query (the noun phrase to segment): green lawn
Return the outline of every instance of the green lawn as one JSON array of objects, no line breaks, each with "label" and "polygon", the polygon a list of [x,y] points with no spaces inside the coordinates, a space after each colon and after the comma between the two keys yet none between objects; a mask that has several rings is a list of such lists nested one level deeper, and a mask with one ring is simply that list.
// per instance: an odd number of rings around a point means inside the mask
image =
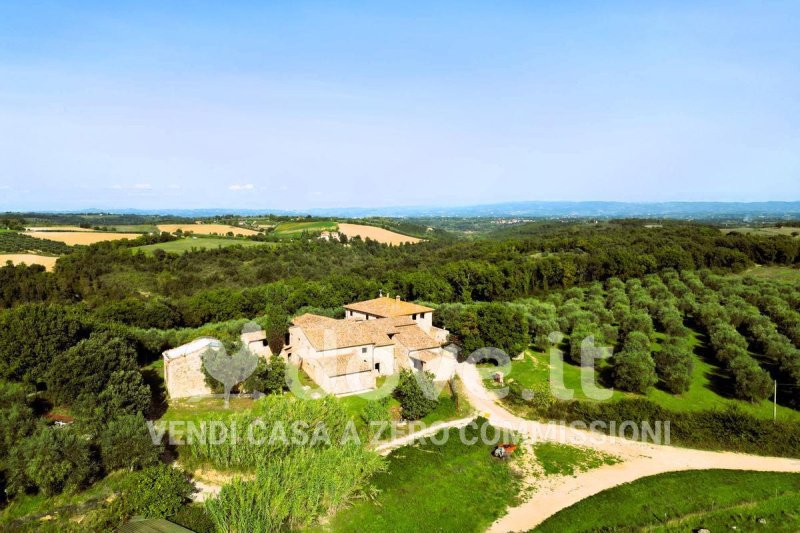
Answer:
[{"label": "green lawn", "polygon": [[[565,362],[561,365],[550,366],[550,354],[528,350],[522,360],[512,360],[512,370],[506,375],[506,382],[514,380],[526,387],[531,387],[535,383],[548,383],[552,375],[555,390],[560,391],[559,394],[566,394],[570,389],[573,393],[573,399],[589,400],[581,387],[581,367]],[[614,390],[612,399],[621,398],[624,394]]]},{"label": "green lawn", "polygon": [[294,235],[298,235],[304,231],[311,233],[334,230],[337,228],[337,223],[333,221],[312,221],[310,222],[280,222],[275,228],[274,233],[279,236],[284,236],[289,237]]},{"label": "green lawn", "polygon": [[233,413],[251,408],[254,402],[253,398],[240,398],[235,396],[230,398],[229,404],[227,408],[223,398],[192,398],[169,400],[167,409],[159,419],[163,422],[176,421],[188,421],[196,423],[212,420],[221,420]]},{"label": "green lawn", "polygon": [[[373,482],[379,492],[374,499],[357,502],[351,507],[339,511],[326,525],[316,527],[317,531],[355,532],[374,531],[408,532],[425,531],[483,531],[496,519],[505,513],[507,506],[514,503],[520,487],[520,478],[510,467],[516,459],[505,461],[491,457],[492,446],[481,444],[462,444],[458,430],[449,430],[447,441],[442,445],[427,443],[403,447],[389,454],[389,470],[374,477]],[[468,439],[479,438],[479,429],[467,428],[464,433]],[[446,432],[440,432],[437,438],[443,437]]]},{"label": "green lawn", "polygon": [[[629,531],[656,531],[683,532],[706,528],[712,531],[738,531],[800,532],[800,474],[707,470],[702,471],[671,473],[644,478],[603,492],[580,502],[556,514],[534,530],[538,532]],[[760,524],[757,519],[763,519],[767,523]]]},{"label": "green lawn", "polygon": [[137,247],[136,249],[151,255],[155,250],[159,249],[169,253],[175,253],[180,254],[191,250],[208,249],[213,249],[234,246],[243,246],[247,247],[258,246],[270,246],[275,244],[273,243],[258,242],[243,239],[227,238],[201,237],[193,237],[191,238],[184,238],[173,241]]},{"label": "green lawn", "polygon": [[534,454],[545,475],[571,475],[605,465],[611,465],[619,462],[618,458],[587,448],[582,448],[556,443],[539,443],[534,446]]},{"label": "green lawn", "polygon": [[[759,418],[773,419],[773,404],[769,399],[755,404],[735,399],[729,393],[730,381],[726,373],[711,361],[701,336],[694,332],[690,342],[693,348],[692,356],[694,365],[690,390],[677,396],[655,387],[650,389],[646,397],[661,406],[674,411],[690,411],[721,410],[734,405]],[[507,380],[515,379],[524,386],[531,387],[533,383],[547,383],[550,373],[549,354],[528,351],[524,360],[512,362],[512,370],[507,376]],[[566,388],[574,390],[574,399],[583,400],[587,399],[580,386],[580,367],[566,362],[563,365],[563,377]],[[800,421],[800,412],[778,404],[777,415],[778,420],[791,420]],[[638,394],[618,391],[614,391],[611,400],[640,397]],[[656,334],[659,339],[664,337],[660,334]]]}]

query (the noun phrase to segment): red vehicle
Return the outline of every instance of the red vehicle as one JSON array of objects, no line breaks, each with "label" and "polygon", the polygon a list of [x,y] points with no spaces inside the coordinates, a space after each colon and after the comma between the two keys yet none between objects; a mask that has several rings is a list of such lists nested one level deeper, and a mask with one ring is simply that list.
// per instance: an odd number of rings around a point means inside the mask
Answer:
[{"label": "red vehicle", "polygon": [[518,445],[507,443],[509,444],[500,444],[493,450],[492,455],[498,458],[505,458],[511,455],[516,449]]}]

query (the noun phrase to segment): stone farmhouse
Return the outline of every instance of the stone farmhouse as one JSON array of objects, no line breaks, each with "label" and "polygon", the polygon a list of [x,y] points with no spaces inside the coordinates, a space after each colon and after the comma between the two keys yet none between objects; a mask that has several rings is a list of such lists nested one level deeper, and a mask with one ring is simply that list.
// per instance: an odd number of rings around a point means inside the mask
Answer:
[{"label": "stone farmhouse", "polygon": [[442,347],[447,343],[448,331],[433,326],[433,309],[396,298],[382,296],[371,300],[345,305],[345,319],[336,319],[307,313],[294,318],[288,334],[288,341],[282,352],[288,363],[299,366],[326,392],[338,395],[350,394],[376,388],[376,381],[379,376],[391,375],[403,369],[432,371],[438,380],[450,379],[455,367],[455,358]]},{"label": "stone farmhouse", "polygon": [[[209,349],[219,349],[223,347],[222,343],[217,339],[209,337],[201,337],[191,342],[162,353],[164,365],[164,379],[169,397],[173,399],[207,395],[213,394],[211,390],[206,383],[205,375],[202,369],[202,356]],[[263,330],[242,333],[241,342],[252,352],[259,356],[268,358],[271,354],[266,342],[266,336]]]}]

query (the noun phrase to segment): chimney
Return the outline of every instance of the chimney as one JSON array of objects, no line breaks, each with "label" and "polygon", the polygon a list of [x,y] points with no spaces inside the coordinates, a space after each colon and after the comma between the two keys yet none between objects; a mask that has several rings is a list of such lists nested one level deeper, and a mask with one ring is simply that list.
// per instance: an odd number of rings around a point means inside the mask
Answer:
[{"label": "chimney", "polygon": [[396,296],[396,300],[399,301],[401,300],[400,296],[398,293]]}]

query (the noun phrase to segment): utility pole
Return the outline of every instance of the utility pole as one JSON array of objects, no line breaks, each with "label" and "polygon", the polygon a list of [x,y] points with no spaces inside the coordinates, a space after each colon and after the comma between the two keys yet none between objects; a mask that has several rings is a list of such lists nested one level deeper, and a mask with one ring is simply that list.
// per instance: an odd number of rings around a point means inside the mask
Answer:
[{"label": "utility pole", "polygon": [[777,414],[777,380],[775,380],[774,383],[773,407],[773,422],[776,422]]}]

